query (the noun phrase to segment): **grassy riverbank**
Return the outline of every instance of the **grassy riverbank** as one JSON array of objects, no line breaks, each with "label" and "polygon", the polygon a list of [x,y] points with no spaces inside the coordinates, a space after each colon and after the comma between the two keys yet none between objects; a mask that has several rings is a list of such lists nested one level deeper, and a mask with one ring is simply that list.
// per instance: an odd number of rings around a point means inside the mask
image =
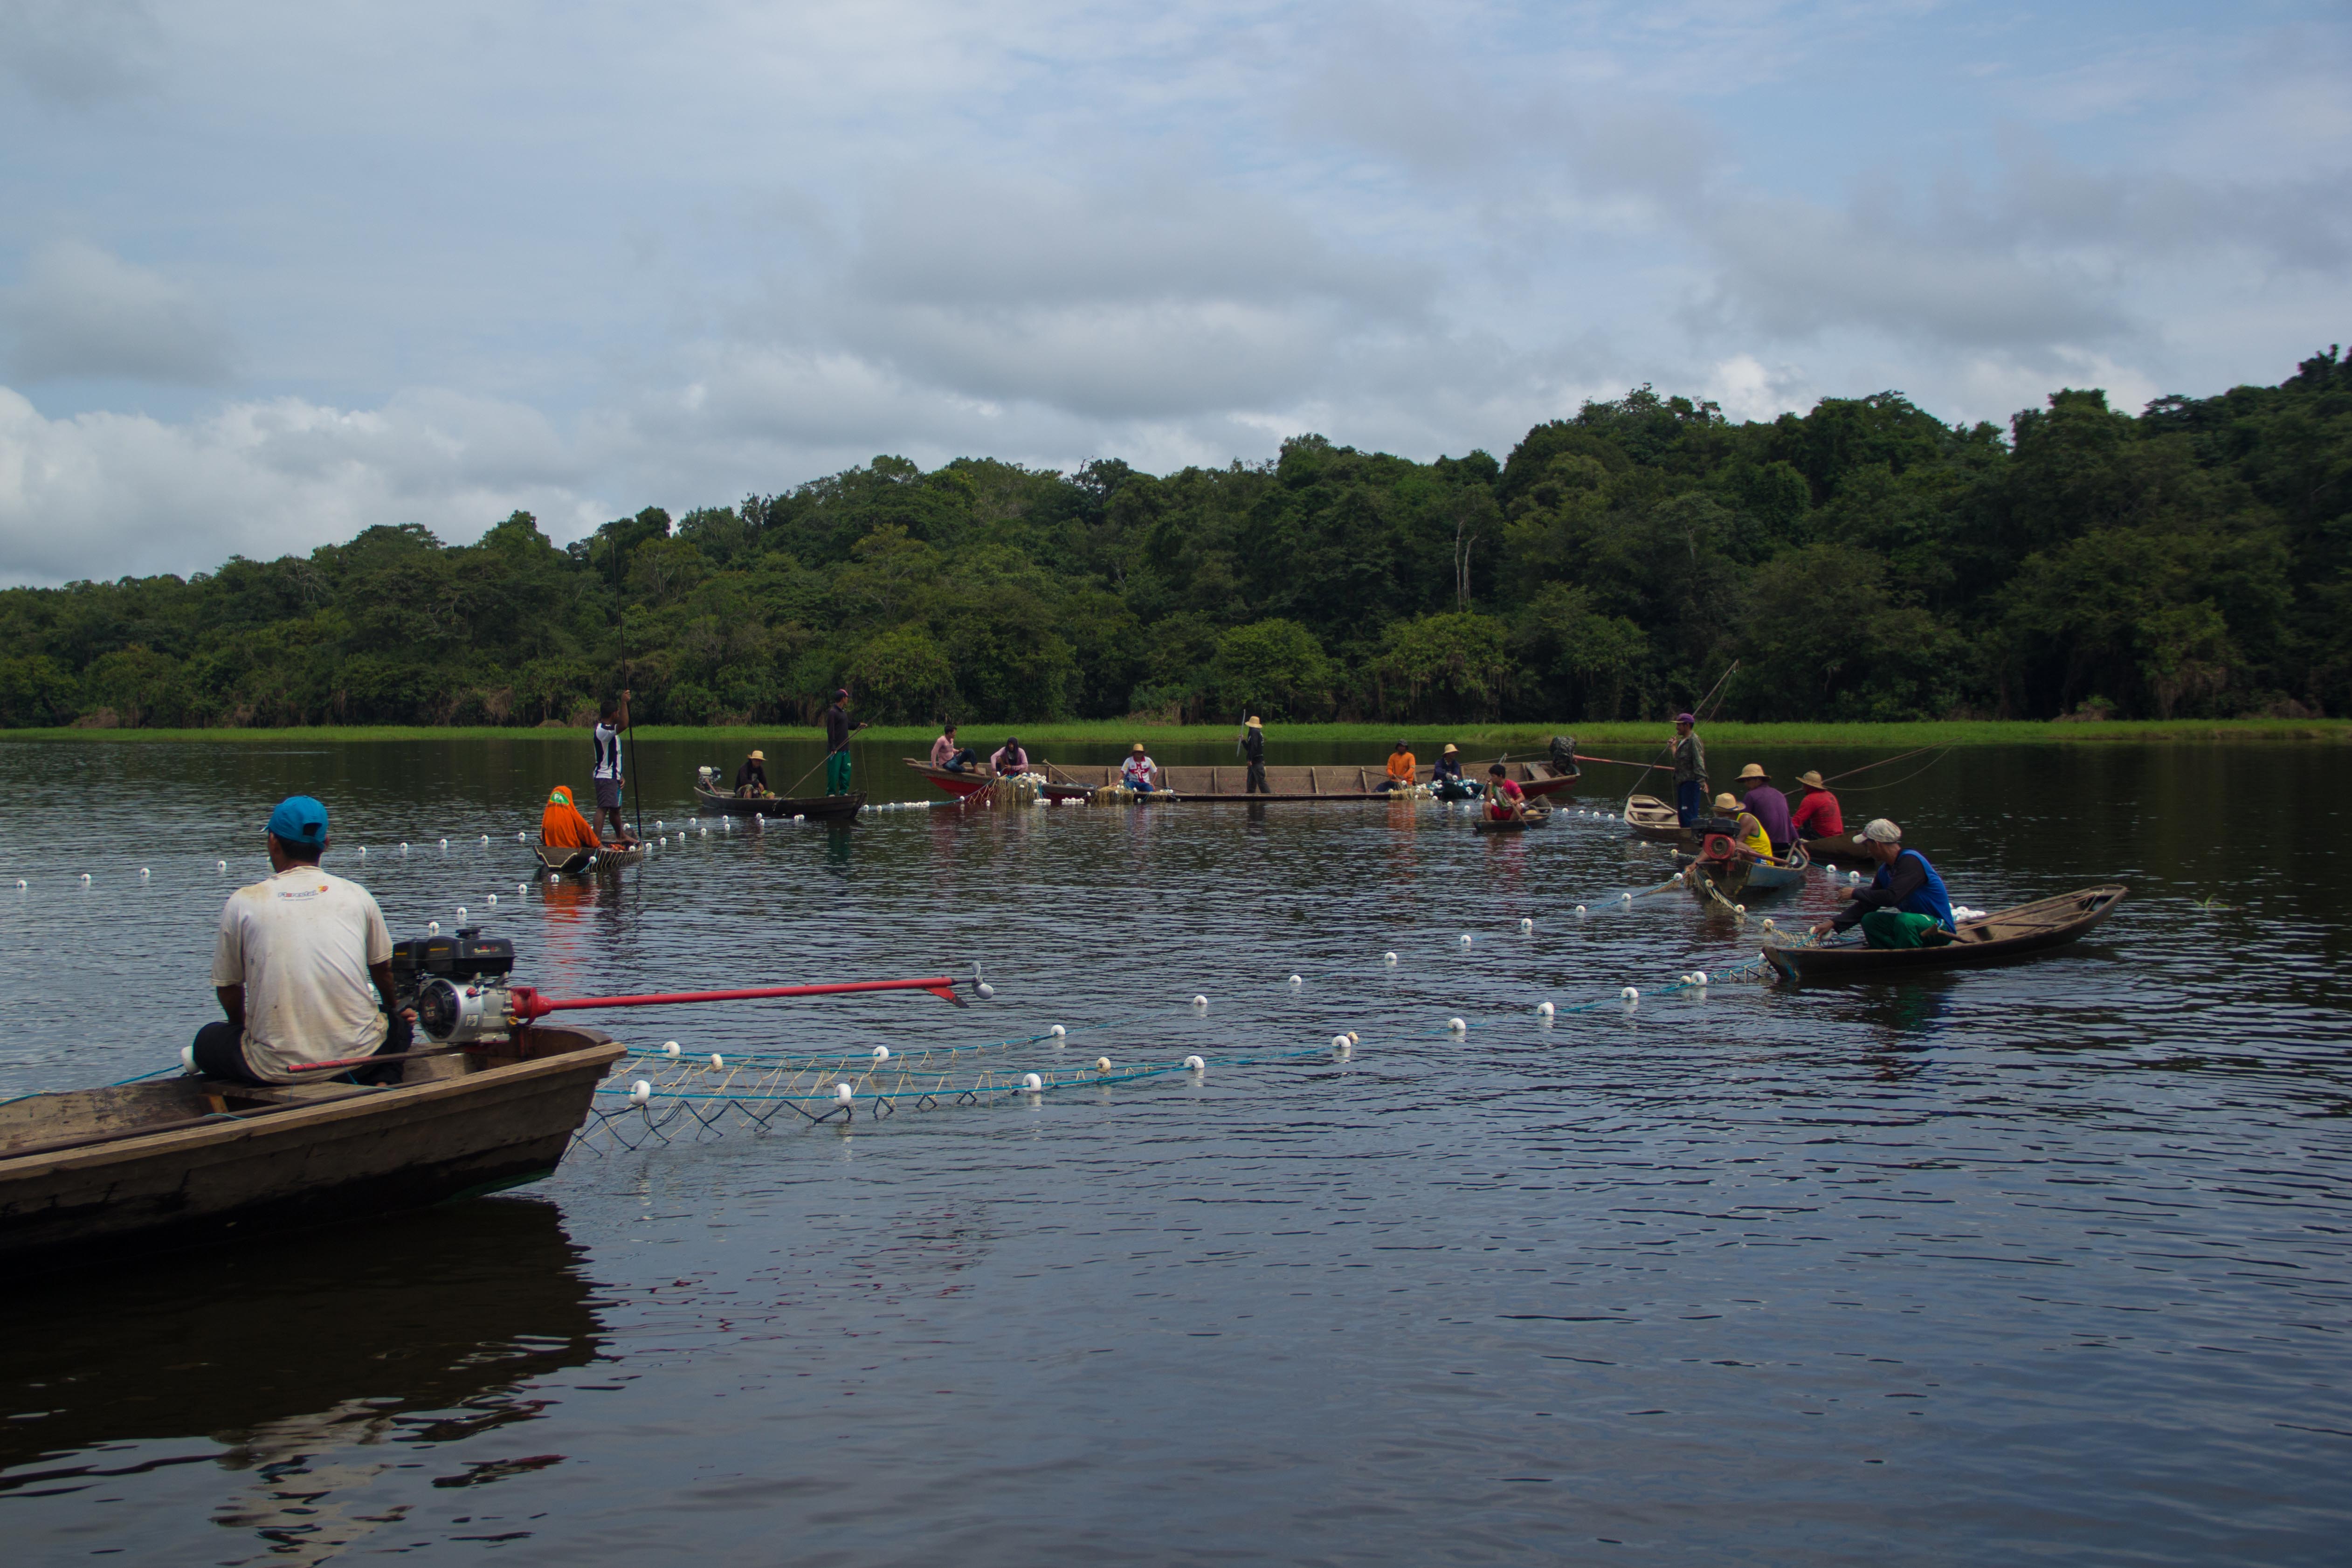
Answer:
[{"label": "grassy riverbank", "polygon": [[[1903,748],[1941,746],[2352,741],[2352,720],[2185,721],[1933,721],[1864,724],[1723,722],[1702,727],[1711,743]],[[549,728],[325,726],[285,729],[0,729],[0,742],[201,742],[228,744],[504,741],[584,738],[586,731]],[[1268,727],[1268,740],[1286,744],[1387,745],[1402,736],[1418,750],[1453,741],[1467,748],[1537,752],[1553,732],[1573,733],[1581,750],[1662,742],[1672,735],[1668,723],[1642,721],[1575,725],[1398,726],[1359,723],[1280,724]],[[1161,745],[1227,742],[1236,731],[1225,725],[1139,725],[1125,721],[1075,721],[1032,724],[969,724],[966,740],[996,744],[1010,731],[1033,746],[1066,742]],[[820,729],[785,726],[699,727],[646,725],[635,732],[647,742],[705,742],[717,745],[822,739]],[[926,749],[937,731],[929,727],[878,727],[862,732],[860,742]]]}]

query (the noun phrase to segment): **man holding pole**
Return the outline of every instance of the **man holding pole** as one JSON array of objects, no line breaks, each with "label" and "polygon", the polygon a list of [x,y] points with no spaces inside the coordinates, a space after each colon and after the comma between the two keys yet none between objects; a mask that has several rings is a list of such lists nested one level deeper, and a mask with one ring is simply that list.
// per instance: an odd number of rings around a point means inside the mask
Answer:
[{"label": "man holding pole", "polygon": [[1265,742],[1262,719],[1254,715],[1246,718],[1241,746],[1247,764],[1244,793],[1256,794],[1270,793],[1265,768]]},{"label": "man holding pole", "polygon": [[1675,805],[1681,826],[1687,829],[1706,815],[1707,801],[1707,775],[1704,742],[1696,735],[1695,713],[1685,710],[1675,717],[1676,738],[1674,744]]},{"label": "man holding pole", "polygon": [[833,703],[824,711],[824,721],[828,747],[825,762],[825,793],[829,797],[851,794],[852,766],[849,742],[852,731],[845,710],[849,695],[845,689],[837,689]]},{"label": "man holding pole", "polygon": [[592,733],[594,750],[593,783],[600,821],[608,821],[614,842],[620,846],[633,842],[622,817],[624,779],[621,736],[630,726],[628,702],[632,693],[625,689],[617,702],[608,698],[600,704],[598,720]]}]

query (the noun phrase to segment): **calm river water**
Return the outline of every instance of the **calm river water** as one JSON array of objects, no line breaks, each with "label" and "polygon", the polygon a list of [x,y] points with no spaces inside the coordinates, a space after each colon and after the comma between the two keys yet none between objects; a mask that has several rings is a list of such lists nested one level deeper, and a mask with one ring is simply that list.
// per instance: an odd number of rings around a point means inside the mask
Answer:
[{"label": "calm river water", "polygon": [[[335,812],[333,868],[368,882],[400,935],[467,907],[518,943],[523,976],[558,994],[965,972],[981,961],[999,995],[966,1013],[912,995],[606,1016],[616,1034],[703,1051],[933,1046],[1070,1030],[1068,1055],[1161,1062],[1201,1052],[1209,1071],[957,1109],[577,1152],[540,1186],[346,1232],[0,1291],[0,1520],[10,1562],[308,1563],[409,1555],[513,1563],[2342,1563],[2352,1518],[2352,1069],[2343,981],[2352,852],[2345,750],[2319,745],[1964,751],[1847,804],[1903,819],[1967,904],[1991,908],[2109,879],[2133,891],[2098,939],[2042,963],[1889,986],[1784,991],[1750,981],[1538,1021],[1535,1003],[1587,1004],[1753,957],[1753,937],[1676,896],[1612,901],[1665,875],[1665,856],[1574,811],[1543,833],[1488,842],[1442,807],[1289,806],[882,813],[851,831],[699,832],[603,888],[514,890],[547,784],[586,780],[578,740],[340,745],[0,744],[0,1094],[100,1083],[164,1067],[213,1009],[206,964],[222,898],[262,871],[260,822],[280,795],[314,792]],[[646,744],[647,825],[689,822],[691,766],[735,756]],[[880,748],[859,757],[878,795],[914,797],[919,784]],[[1781,776],[1866,756],[1759,752]],[[1360,1049],[1247,1065],[1355,1029]],[[780,784],[815,752],[770,746]],[[1789,908],[1831,907],[1819,877]]]}]

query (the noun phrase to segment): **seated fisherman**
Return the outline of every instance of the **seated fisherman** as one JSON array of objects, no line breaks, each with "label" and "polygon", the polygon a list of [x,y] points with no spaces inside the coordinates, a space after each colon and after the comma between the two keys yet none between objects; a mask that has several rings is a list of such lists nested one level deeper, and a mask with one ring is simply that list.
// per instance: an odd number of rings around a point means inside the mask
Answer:
[{"label": "seated fisherman", "polygon": [[1791,814],[1791,831],[1799,841],[1821,837],[1843,837],[1844,832],[1840,804],[1835,795],[1828,790],[1818,769],[1799,774],[1797,783],[1806,791]]},{"label": "seated fisherman", "polygon": [[555,786],[542,812],[541,844],[555,848],[601,848],[603,845],[597,830],[577,809],[566,786]]},{"label": "seated fisherman", "polygon": [[755,749],[750,752],[746,761],[739,766],[734,784],[734,793],[738,796],[767,795],[770,792],[764,763],[764,751]]},{"label": "seated fisherman", "polygon": [[365,888],[321,871],[318,864],[328,845],[326,808],[315,798],[295,795],[279,804],[268,820],[267,844],[274,875],[231,895],[221,915],[212,979],[226,1018],[200,1028],[192,1049],[194,1066],[204,1076],[242,1084],[284,1083],[329,1076],[289,1071],[296,1064],[334,1061],[410,1048],[412,1021],[393,1007],[392,942],[382,913]]},{"label": "seated fisherman", "polygon": [[1456,744],[1448,742],[1433,767],[1432,787],[1437,797],[1450,801],[1475,798],[1480,795],[1482,785],[1465,779]]},{"label": "seated fisherman", "polygon": [[977,753],[972,748],[960,744],[957,738],[958,726],[952,721],[944,722],[941,735],[935,740],[930,754],[930,764],[933,768],[950,773],[963,773],[977,761]]},{"label": "seated fisherman", "polygon": [[1139,742],[1133,744],[1130,754],[1121,767],[1121,782],[1126,787],[1139,794],[1153,793],[1160,785],[1160,775],[1158,766],[1148,754],[1142,742]]},{"label": "seated fisherman", "polygon": [[1748,809],[1763,827],[1775,856],[1785,858],[1794,840],[1788,802],[1784,794],[1770,784],[1769,773],[1759,764],[1751,763],[1744,767],[1737,781]]},{"label": "seated fisherman", "polygon": [[1754,813],[1744,808],[1740,800],[1727,792],[1715,797],[1714,808],[1717,817],[1705,826],[1709,832],[1725,832],[1738,847],[1764,859],[1772,858],[1772,847],[1768,835]]},{"label": "seated fisherman", "polygon": [[1880,817],[1868,823],[1860,837],[1879,868],[1871,883],[1854,892],[1849,905],[1835,917],[1812,927],[1815,936],[1850,930],[1859,923],[1868,946],[1875,948],[1913,948],[1943,944],[1955,930],[1955,920],[1947,889],[1935,868],[1919,850],[1903,848],[1899,826]]},{"label": "seated fisherman", "polygon": [[1417,781],[1417,760],[1408,748],[1407,742],[1401,739],[1387,760],[1385,778],[1376,788],[1376,792],[1387,792],[1412,788]]},{"label": "seated fisherman", "polygon": [[990,767],[998,777],[1011,777],[1028,772],[1030,765],[1029,758],[1016,737],[1009,736],[1006,743],[990,757]]},{"label": "seated fisherman", "polygon": [[1527,813],[1524,793],[1520,785],[1508,778],[1506,765],[1499,761],[1489,765],[1486,814],[1490,820],[1504,821],[1524,816]]}]

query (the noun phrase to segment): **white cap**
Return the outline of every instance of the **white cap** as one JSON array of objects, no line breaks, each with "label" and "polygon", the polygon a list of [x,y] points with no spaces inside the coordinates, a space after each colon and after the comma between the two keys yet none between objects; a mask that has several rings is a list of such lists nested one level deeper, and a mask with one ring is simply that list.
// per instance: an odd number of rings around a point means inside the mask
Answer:
[{"label": "white cap", "polygon": [[1882,817],[1873,819],[1864,827],[1862,837],[1874,843],[1893,844],[1900,841],[1902,835],[1900,827],[1891,820]]}]

